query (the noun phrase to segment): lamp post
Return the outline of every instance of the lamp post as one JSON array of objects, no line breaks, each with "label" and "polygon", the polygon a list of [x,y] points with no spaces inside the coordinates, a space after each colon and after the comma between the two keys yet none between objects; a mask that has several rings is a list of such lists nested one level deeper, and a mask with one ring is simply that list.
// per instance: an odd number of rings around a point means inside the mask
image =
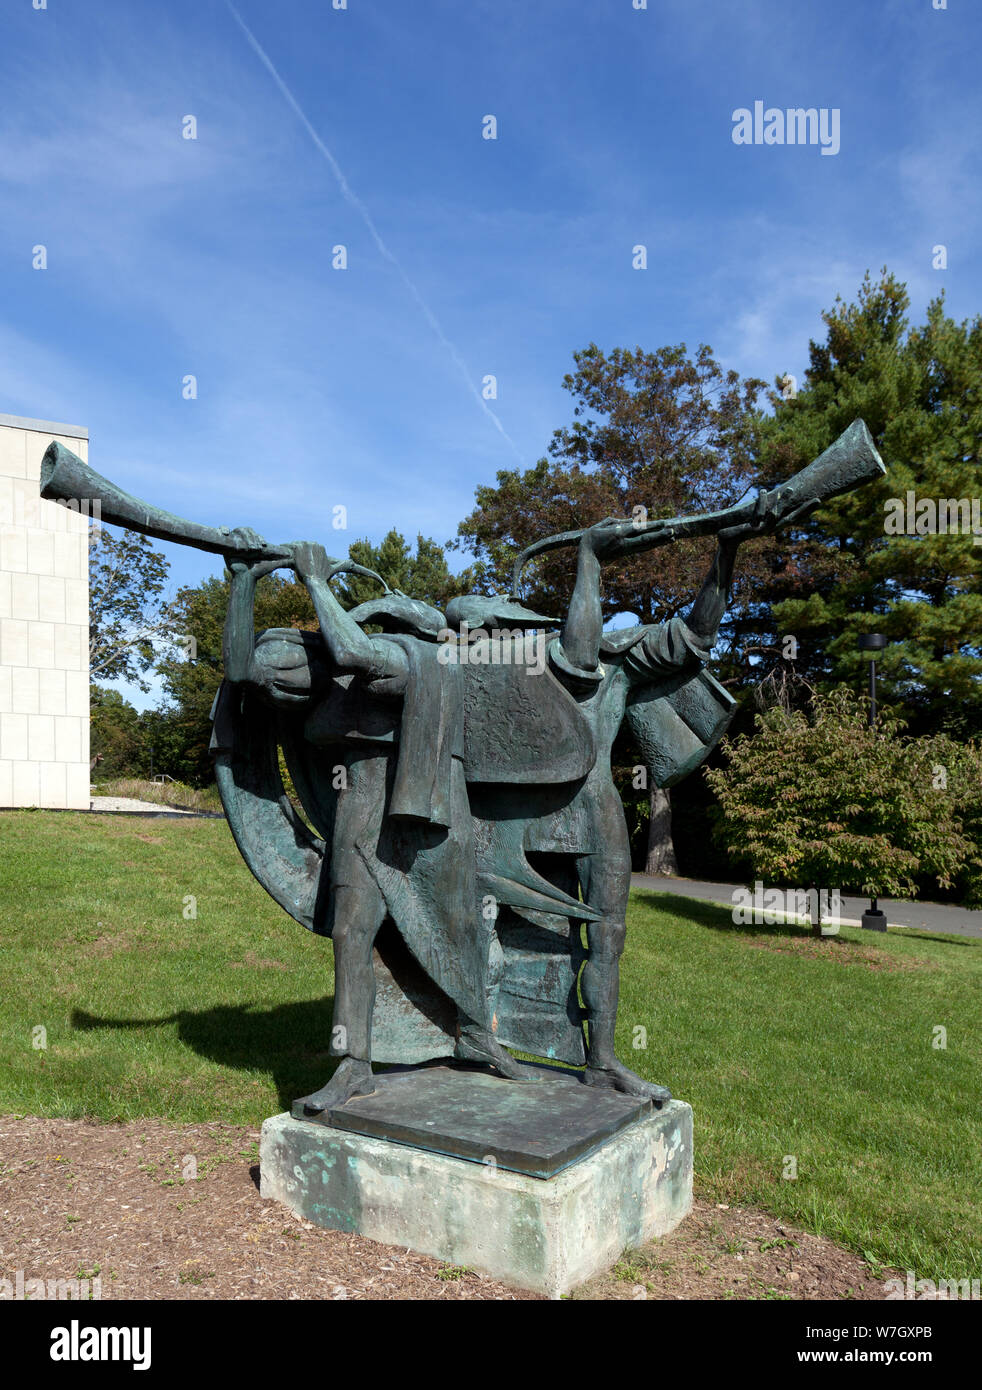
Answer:
[{"label": "lamp post", "polygon": [[[878,653],[886,647],[888,639],[883,634],[873,633],[862,633],[858,639],[858,646],[860,651],[868,654],[869,662],[869,705],[868,724],[871,730],[875,727],[876,717],[876,661]],[[870,909],[863,913],[862,924],[863,929],[886,932],[887,928],[886,916],[877,906],[877,900],[874,896],[871,900]]]}]

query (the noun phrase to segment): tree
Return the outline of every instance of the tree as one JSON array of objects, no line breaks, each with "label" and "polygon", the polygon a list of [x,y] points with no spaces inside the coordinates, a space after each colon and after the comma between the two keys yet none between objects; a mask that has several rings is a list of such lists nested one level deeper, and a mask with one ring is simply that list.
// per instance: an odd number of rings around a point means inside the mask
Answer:
[{"label": "tree", "polygon": [[[574,398],[573,425],[555,431],[548,452],[532,469],[499,471],[496,485],[477,488],[475,509],[460,525],[456,545],[472,548],[485,586],[510,589],[512,561],[525,546],[545,535],[586,526],[608,515],[661,517],[719,508],[740,500],[753,482],[753,457],[759,422],[754,405],[766,383],[722,370],[705,344],[691,358],[684,343],[648,352],[616,348],[608,354],[595,344],[573,355],[576,368],[562,383]],[[692,601],[710,564],[712,540],[677,544],[605,567],[603,601],[605,618],[628,612],[644,623],[662,622],[685,610]],[[575,549],[569,548],[543,555],[529,572],[527,601],[541,613],[559,617],[566,611],[575,572]],[[675,867],[668,793],[651,788],[647,866],[650,872],[673,872]],[[734,605],[721,630],[721,646],[733,649],[740,629],[739,614],[748,601],[748,564],[743,564],[734,589]],[[750,568],[766,565],[766,547],[755,543],[748,558]],[[618,768],[619,784],[632,785],[625,768]]]},{"label": "tree", "polygon": [[144,674],[155,665],[163,645],[175,635],[171,610],[161,599],[170,566],[145,535],[124,531],[116,534],[101,524],[90,529],[89,560],[89,658],[90,680],[95,683],[122,680],[135,684],[145,692],[150,688]]},{"label": "tree", "polygon": [[[950,499],[967,514],[982,485],[982,319],[957,323],[945,315],[941,296],[930,304],[924,325],[909,330],[907,288],[884,269],[876,283],[866,274],[855,303],[837,302],[824,316],[825,342],[810,344],[810,364],[801,393],[786,401],[774,395],[774,418],[761,423],[760,476],[769,484],[788,476],[817,455],[858,415],[865,419],[888,468],[887,477],[825,505],[791,537],[777,538],[779,560],[761,590],[758,617],[761,644],[775,644],[779,633],[796,635],[800,670],[827,688],[842,680],[858,686],[864,679],[864,659],[856,649],[859,632],[879,630],[891,640],[878,666],[885,699],[903,705],[914,727],[925,732],[946,727],[965,736],[982,729],[982,553],[971,534],[931,534],[927,528],[938,499]],[[906,534],[907,496],[928,503],[919,534]]]},{"label": "tree", "polygon": [[[376,547],[367,539],[357,540],[350,546],[349,559],[376,571],[391,588],[400,590],[411,597],[424,600],[442,609],[451,598],[469,592],[476,581],[474,570],[467,569],[456,577],[450,572],[444,548],[434,540],[418,535],[414,555],[403,535],[393,528]],[[350,607],[380,595],[377,583],[363,576],[347,575],[338,584],[339,598],[345,606]]]},{"label": "tree", "polygon": [[973,848],[956,877],[955,893],[958,900],[975,907],[982,906],[982,769],[982,740],[973,739],[966,742],[945,733],[924,738],[925,748],[931,764],[932,783],[948,792],[952,799],[964,833]]},{"label": "tree", "polygon": [[[982,889],[982,863],[970,822],[979,815],[978,779],[982,774],[982,750],[936,739],[900,737],[906,725],[891,709],[882,710],[875,728],[869,728],[865,702],[843,686],[826,695],[815,695],[810,713],[776,707],[757,716],[755,735],[723,741],[726,766],[704,771],[718,799],[714,832],[730,852],[750,862],[754,876],[799,888],[839,889],[870,896],[910,896],[929,883],[949,890],[961,882],[966,898],[977,900]],[[942,757],[948,760],[947,776],[938,775]]]},{"label": "tree", "polygon": [[140,727],[140,716],[135,708],[116,690],[93,686],[90,690],[90,748],[93,759],[98,758],[99,776],[108,780],[137,775],[142,759],[142,737]]}]

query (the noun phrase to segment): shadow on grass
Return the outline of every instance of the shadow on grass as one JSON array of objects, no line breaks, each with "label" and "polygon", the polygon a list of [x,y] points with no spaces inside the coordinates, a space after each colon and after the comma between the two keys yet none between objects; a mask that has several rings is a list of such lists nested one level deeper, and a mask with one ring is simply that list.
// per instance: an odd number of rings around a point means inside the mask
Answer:
[{"label": "shadow on grass", "polygon": [[[812,928],[808,925],[784,922],[774,923],[735,923],[732,918],[732,909],[724,905],[673,894],[635,888],[631,898],[638,903],[655,909],[682,921],[737,936],[803,938],[812,939]],[[901,936],[908,940],[927,939],[933,944],[972,948],[978,944],[976,939],[929,932],[921,928],[890,927],[889,936]],[[855,946],[855,942],[835,934],[822,938],[827,942],[844,946]],[[872,938],[870,946],[881,944],[881,933],[868,933]]]},{"label": "shadow on grass", "polygon": [[194,1052],[228,1068],[267,1072],[271,1076],[281,1107],[289,1111],[292,1101],[321,1087],[334,1072],[338,1060],[329,1054],[334,995],[321,999],[260,1008],[245,1004],[199,1010],[183,1010],[157,1017],[122,1019],[96,1016],[81,1010],[72,1011],[72,1027],[78,1031],[109,1030],[118,1031],[176,1027],[179,1040]]},{"label": "shadow on grass", "polygon": [[[71,1021],[75,1031],[113,1030],[118,1031],[176,1027],[178,1039],[195,1053],[223,1067],[267,1073],[272,1079],[281,1108],[288,1110],[295,1099],[321,1087],[333,1073],[338,1062],[329,1052],[334,999],[332,994],[323,998],[262,1008],[246,1004],[179,1011],[151,1018],[109,1018],[74,1009]],[[698,927],[742,937],[811,938],[811,927],[789,923],[763,924],[735,924],[729,907],[667,893],[636,889],[632,896],[634,904],[655,909]],[[970,939],[931,936],[932,942],[968,947],[978,944]],[[856,948],[853,941],[835,936],[823,938],[834,948]],[[926,935],[922,932],[902,932],[906,937]]]},{"label": "shadow on grass", "polygon": [[732,909],[727,906],[672,894],[639,889],[632,895],[638,902],[678,919],[700,926],[734,935],[756,936],[769,935],[776,937],[811,937],[811,926],[782,922],[773,924],[735,923],[732,917]]}]

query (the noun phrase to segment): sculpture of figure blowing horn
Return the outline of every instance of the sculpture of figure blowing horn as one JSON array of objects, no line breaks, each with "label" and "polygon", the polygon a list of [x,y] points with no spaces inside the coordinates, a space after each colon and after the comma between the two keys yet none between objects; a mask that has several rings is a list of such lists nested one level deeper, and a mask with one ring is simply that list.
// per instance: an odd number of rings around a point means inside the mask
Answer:
[{"label": "sculpture of figure blowing horn", "polygon": [[[103,521],[223,555],[232,573],[224,640],[225,679],[213,708],[216,778],[233,837],[252,872],[280,905],[308,930],[334,937],[337,986],[330,1048],[341,1062],[324,1087],[297,1102],[298,1113],[317,1116],[374,1087],[372,1060],[410,1063],[450,1055],[520,1081],[530,1077],[505,1048],[582,1066],[585,1083],[663,1102],[670,1092],[634,1074],[614,1054],[614,1031],[631,867],[626,823],[611,771],[612,743],[625,716],[656,786],[669,786],[697,767],[728,726],[735,702],[705,669],[726,606],[738,547],[745,540],[797,522],[822,503],[885,472],[864,422],[856,420],[822,455],[785,484],[721,512],[636,523],[617,519],[538,540],[514,561],[513,596],[526,563],[556,546],[577,546],[576,583],[562,622],[529,612],[518,600],[474,594],[452,602],[446,616],[428,604],[393,592],[346,612],[329,587],[336,574],[374,574],[309,543],[269,544],[253,530],[204,527],[142,502],[100,477],[60,443],[51,443],[42,461],[42,497],[99,501]],[[685,618],[604,633],[599,589],[601,564],[690,536],[715,534],[718,547],[705,581]],[[257,579],[279,567],[293,568],[311,594],[320,633],[276,630],[254,635],[253,603]],[[301,810],[287,796],[278,770],[283,749]]]}]

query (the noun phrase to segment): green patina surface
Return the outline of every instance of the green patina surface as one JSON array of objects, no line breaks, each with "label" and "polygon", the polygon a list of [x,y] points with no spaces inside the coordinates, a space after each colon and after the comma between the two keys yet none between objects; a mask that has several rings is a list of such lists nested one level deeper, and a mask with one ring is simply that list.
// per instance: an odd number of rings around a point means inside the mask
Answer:
[{"label": "green patina surface", "polygon": [[[461,1069],[445,1065],[394,1070],[378,1077],[373,1095],[355,1097],[312,1118],[312,1122],[336,1129],[367,1135],[546,1179],[593,1152],[620,1130],[652,1111],[650,1101],[584,1085],[580,1074],[553,1067],[525,1064],[526,1081],[507,1081],[476,1069]],[[301,1102],[292,1107],[294,1118],[305,1119]]]},{"label": "green patina surface", "polygon": [[[223,555],[232,575],[222,648],[226,678],[213,709],[216,778],[231,830],[246,863],[277,903],[304,927],[334,940],[337,990],[331,1050],[343,1063],[327,1084],[304,1099],[307,1114],[322,1113],[370,1087],[372,1061],[417,1062],[449,1055],[516,1075],[507,1047],[580,1065],[628,1096],[664,1101],[668,1092],[637,1075],[614,1055],[614,1035],[630,867],[626,824],[610,766],[614,739],[626,719],[656,786],[668,786],[697,767],[729,723],[734,702],[705,669],[727,603],[739,544],[796,521],[824,500],[861,485],[885,471],[865,424],[857,419],[823,454],[785,484],[723,511],[665,519],[607,519],[586,529],[543,537],[516,559],[513,596],[471,594],[453,599],[445,612],[389,588],[379,576],[310,542],[271,544],[250,528],[207,527],[131,497],[53,440],[41,464],[41,495],[47,499],[97,498],[105,521]],[[600,593],[602,564],[693,536],[716,535],[717,555],[685,618],[605,634]],[[576,577],[568,611],[557,619],[533,612],[517,601],[523,566],[537,554],[568,544],[577,548]],[[255,585],[278,568],[291,568],[308,589],[319,631],[255,630]],[[385,593],[350,611],[340,604],[330,583],[345,572],[377,580]],[[295,798],[289,797],[280,771],[285,758]]]}]

